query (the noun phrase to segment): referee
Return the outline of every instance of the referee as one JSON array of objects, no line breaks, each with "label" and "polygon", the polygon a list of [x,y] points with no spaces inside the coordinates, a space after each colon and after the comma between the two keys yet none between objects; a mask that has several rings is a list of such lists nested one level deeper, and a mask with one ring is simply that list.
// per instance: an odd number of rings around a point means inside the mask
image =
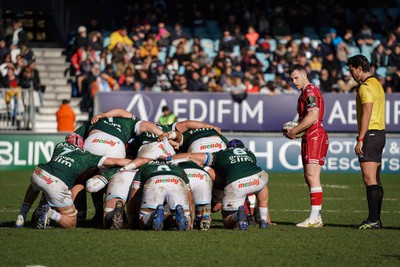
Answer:
[{"label": "referee", "polygon": [[349,68],[352,76],[360,85],[357,91],[356,98],[356,105],[358,132],[357,143],[355,147],[355,152],[358,157],[360,164],[364,183],[366,186],[366,192],[369,211],[369,215],[367,219],[362,222],[358,229],[381,229],[382,225],[380,216],[383,197],[383,188],[380,180],[380,176],[382,155],[386,140],[385,133],[385,93],[383,88],[377,78],[372,75],[370,71],[370,65],[366,57],[362,55],[356,55],[349,58],[346,64]]}]

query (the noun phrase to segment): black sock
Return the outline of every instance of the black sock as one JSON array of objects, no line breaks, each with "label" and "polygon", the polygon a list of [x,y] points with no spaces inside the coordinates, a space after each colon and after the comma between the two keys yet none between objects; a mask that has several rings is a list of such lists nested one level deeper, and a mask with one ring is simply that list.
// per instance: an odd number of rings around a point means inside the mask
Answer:
[{"label": "black sock", "polygon": [[102,215],[103,213],[103,207],[104,203],[103,196],[105,191],[103,189],[98,192],[94,193],[91,194],[91,195],[95,209],[95,213],[99,215]]},{"label": "black sock", "polygon": [[376,222],[377,221],[379,217],[378,212],[380,191],[379,190],[379,186],[377,185],[371,185],[366,187],[367,200],[368,204],[369,212],[368,220],[372,222]]},{"label": "black sock", "polygon": [[378,218],[380,221],[381,217],[381,212],[383,197],[384,194],[383,187],[380,185],[378,189],[379,191],[379,197],[378,212]]}]

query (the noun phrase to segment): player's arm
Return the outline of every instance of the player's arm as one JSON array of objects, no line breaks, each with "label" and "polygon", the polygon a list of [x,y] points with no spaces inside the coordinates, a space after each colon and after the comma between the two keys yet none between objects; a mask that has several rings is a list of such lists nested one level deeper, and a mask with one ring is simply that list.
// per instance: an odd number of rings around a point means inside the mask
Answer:
[{"label": "player's arm", "polygon": [[139,133],[145,132],[149,132],[159,136],[160,135],[162,135],[164,133],[155,123],[147,121],[141,121],[139,127]]},{"label": "player's arm", "polygon": [[185,121],[177,122],[175,126],[176,130],[182,133],[186,131],[191,129],[208,128],[212,128],[218,132],[220,134],[222,134],[220,128],[216,126],[206,123],[194,120],[187,120]]},{"label": "player's arm", "polygon": [[[151,159],[145,158],[140,157],[133,160],[122,158],[121,159],[115,158],[106,158],[105,162],[106,161],[112,165],[124,166],[123,168],[119,169],[114,168],[109,170],[102,175],[96,175],[86,181],[86,191],[92,193],[97,192],[106,186],[109,182],[109,178],[113,175],[118,171],[127,171],[139,168],[141,166],[151,161]],[[104,166],[104,161],[103,164]]]},{"label": "player's arm", "polygon": [[319,115],[319,109],[312,109],[310,110],[309,110],[306,116],[300,121],[299,125],[291,129],[288,129],[286,133],[285,134],[286,137],[290,139],[294,139],[298,138],[296,136],[297,134],[307,130],[310,127],[317,121],[318,121]]},{"label": "player's arm", "polygon": [[365,137],[366,133],[368,130],[370,120],[372,113],[373,105],[372,101],[367,103],[363,103],[362,106],[363,111],[361,121],[360,130],[359,130],[357,143],[355,147],[355,153],[358,155],[364,154],[363,153],[362,149],[363,145],[363,138]]},{"label": "player's arm", "polygon": [[115,117],[132,118],[133,116],[133,114],[125,110],[121,109],[112,109],[108,111],[107,112],[101,113],[93,117],[92,116],[91,122],[92,124],[96,123],[99,119],[104,118]]},{"label": "player's arm", "polygon": [[123,158],[107,158],[103,161],[102,165],[105,166],[121,166],[121,167],[126,165],[130,163],[131,161],[131,159]]},{"label": "player's arm", "polygon": [[165,159],[170,160],[172,160],[177,162],[184,161],[192,161],[196,163],[200,166],[202,167],[204,166],[208,166],[212,165],[213,161],[213,155],[210,153],[180,153],[173,156],[168,157]]}]

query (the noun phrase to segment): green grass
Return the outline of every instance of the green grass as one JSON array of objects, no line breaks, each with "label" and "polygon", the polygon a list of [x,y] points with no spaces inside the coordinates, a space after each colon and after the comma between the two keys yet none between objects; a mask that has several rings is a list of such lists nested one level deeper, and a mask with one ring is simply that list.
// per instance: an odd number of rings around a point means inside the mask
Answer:
[{"label": "green grass", "polygon": [[[114,231],[86,228],[77,228],[72,230],[58,229],[37,230],[32,228],[16,229],[12,227],[29,181],[30,171],[3,172],[0,175],[0,266],[20,266],[33,265],[56,266],[208,266],[348,266],[400,266],[400,217],[399,198],[400,188],[399,175],[383,175],[382,179],[385,192],[382,219],[385,229],[362,231],[354,228],[367,216],[367,206],[365,198],[365,188],[362,183],[360,174],[323,174],[322,178],[324,189],[323,218],[326,226],[321,229],[298,229],[294,225],[307,217],[309,212],[308,190],[300,173],[270,173],[270,207],[272,220],[278,224],[268,229],[251,228],[245,232],[223,229],[220,214],[214,214],[213,228],[205,232],[193,230],[185,232],[171,231],[154,232],[150,231],[126,230]],[[93,215],[93,208],[90,207],[88,218]]]}]

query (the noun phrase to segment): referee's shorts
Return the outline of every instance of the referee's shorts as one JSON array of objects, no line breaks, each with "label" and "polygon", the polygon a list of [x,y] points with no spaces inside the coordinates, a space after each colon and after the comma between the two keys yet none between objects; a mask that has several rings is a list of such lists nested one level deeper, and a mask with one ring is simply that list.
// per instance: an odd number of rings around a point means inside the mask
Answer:
[{"label": "referee's shorts", "polygon": [[386,141],[386,137],[385,132],[384,130],[367,130],[365,137],[364,135],[363,148],[363,154],[358,156],[359,162],[381,162],[382,158],[383,149],[384,149]]}]

